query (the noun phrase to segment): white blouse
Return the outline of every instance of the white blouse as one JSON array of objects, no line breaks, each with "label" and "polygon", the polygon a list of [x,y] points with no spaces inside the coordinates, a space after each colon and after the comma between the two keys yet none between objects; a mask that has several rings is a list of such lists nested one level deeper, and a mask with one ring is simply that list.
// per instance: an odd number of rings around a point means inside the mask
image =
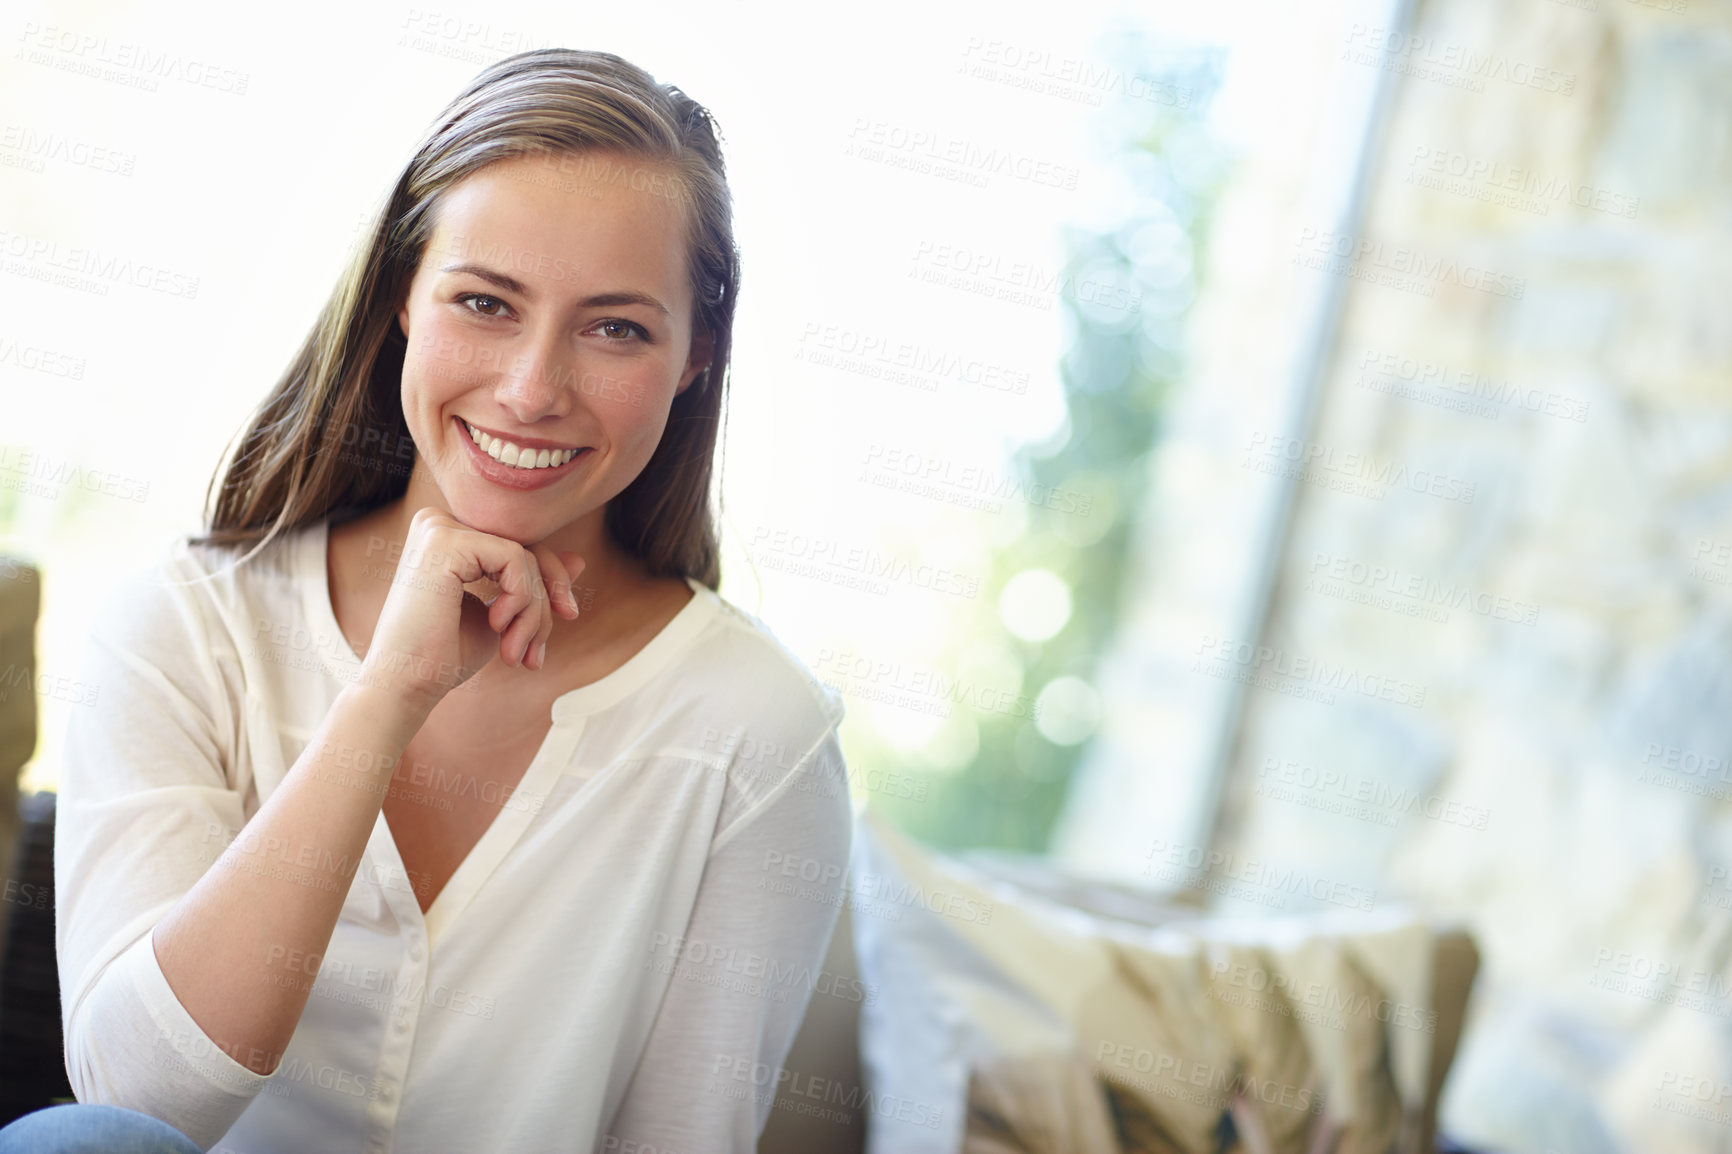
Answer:
[{"label": "white blouse", "polygon": [[[398,1150],[406,1154],[613,1151],[623,1154],[754,1149],[773,1102],[773,1086],[809,1002],[840,906],[853,826],[847,774],[836,733],[844,706],[760,621],[690,579],[694,595],[665,628],[619,669],[554,701],[551,732],[490,826],[423,916],[383,814],[377,820],[323,958],[276,960],[317,979],[279,1068],[262,1077],[217,1047],[176,999],[155,958],[150,930],[237,836],[267,871],[274,851],[243,828],[297,758],[359,662],[336,624],[325,571],[329,518],[278,541],[238,570],[222,568],[236,553],[174,540],[153,563],[132,570],[92,623],[80,677],[97,692],[69,725],[60,777],[55,849],[57,941],[67,1068],[77,1099],[132,1107],[170,1122],[205,1148],[247,1154]],[[417,771],[410,782],[430,805],[478,792],[472,778]]]}]

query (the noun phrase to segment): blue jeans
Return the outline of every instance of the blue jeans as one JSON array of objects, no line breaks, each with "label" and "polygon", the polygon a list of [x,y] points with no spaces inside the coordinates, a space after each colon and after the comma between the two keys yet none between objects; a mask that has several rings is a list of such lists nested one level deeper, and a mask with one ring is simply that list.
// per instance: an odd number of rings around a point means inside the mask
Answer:
[{"label": "blue jeans", "polygon": [[0,1130],[0,1154],[203,1154],[200,1146],[169,1124],[144,1113],[125,1108],[96,1104],[62,1104],[41,1109],[17,1119]]}]

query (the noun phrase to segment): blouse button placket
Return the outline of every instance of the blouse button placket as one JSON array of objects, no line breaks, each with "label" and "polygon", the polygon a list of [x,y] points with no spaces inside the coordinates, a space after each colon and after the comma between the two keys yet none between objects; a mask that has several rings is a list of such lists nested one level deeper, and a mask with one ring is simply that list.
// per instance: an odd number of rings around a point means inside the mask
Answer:
[{"label": "blouse button placket", "polygon": [[405,1079],[414,1026],[426,994],[426,948],[417,931],[410,928],[406,933],[405,957],[398,988],[411,992],[398,999],[392,1010],[392,1026],[384,1037],[379,1067],[380,1087],[370,1112],[374,1134],[370,1143],[371,1148],[381,1150],[388,1147],[400,1100],[397,1089]]}]

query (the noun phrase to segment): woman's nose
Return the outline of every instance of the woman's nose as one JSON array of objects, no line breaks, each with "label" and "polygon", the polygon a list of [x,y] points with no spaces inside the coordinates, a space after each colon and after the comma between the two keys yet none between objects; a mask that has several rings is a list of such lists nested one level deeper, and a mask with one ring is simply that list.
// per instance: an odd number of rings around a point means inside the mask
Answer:
[{"label": "woman's nose", "polygon": [[496,398],[526,423],[551,414],[558,415],[569,407],[577,370],[569,350],[552,337],[536,341],[515,358],[496,386]]}]

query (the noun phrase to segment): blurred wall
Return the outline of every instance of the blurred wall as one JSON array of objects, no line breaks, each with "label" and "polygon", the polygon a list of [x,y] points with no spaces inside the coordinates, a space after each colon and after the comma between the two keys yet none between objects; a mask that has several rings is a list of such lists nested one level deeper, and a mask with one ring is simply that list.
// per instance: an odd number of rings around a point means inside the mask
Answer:
[{"label": "blurred wall", "polygon": [[1469,922],[1485,957],[1469,1038],[1446,1099],[1445,1125],[1485,1146],[1508,1151],[1723,1150],[1732,1142],[1732,974],[1723,951],[1732,876],[1732,360],[1732,7],[1695,0],[1433,0],[1418,5],[1409,38],[1358,25],[1341,31],[1341,60],[1401,75],[1364,226],[1356,236],[1298,231],[1272,260],[1351,281],[1316,426],[1307,439],[1246,445],[1247,468],[1299,470],[1299,503],[1232,762],[1215,872],[1254,909],[1265,862],[1305,863],[1304,904],[1376,905],[1414,896]]}]

